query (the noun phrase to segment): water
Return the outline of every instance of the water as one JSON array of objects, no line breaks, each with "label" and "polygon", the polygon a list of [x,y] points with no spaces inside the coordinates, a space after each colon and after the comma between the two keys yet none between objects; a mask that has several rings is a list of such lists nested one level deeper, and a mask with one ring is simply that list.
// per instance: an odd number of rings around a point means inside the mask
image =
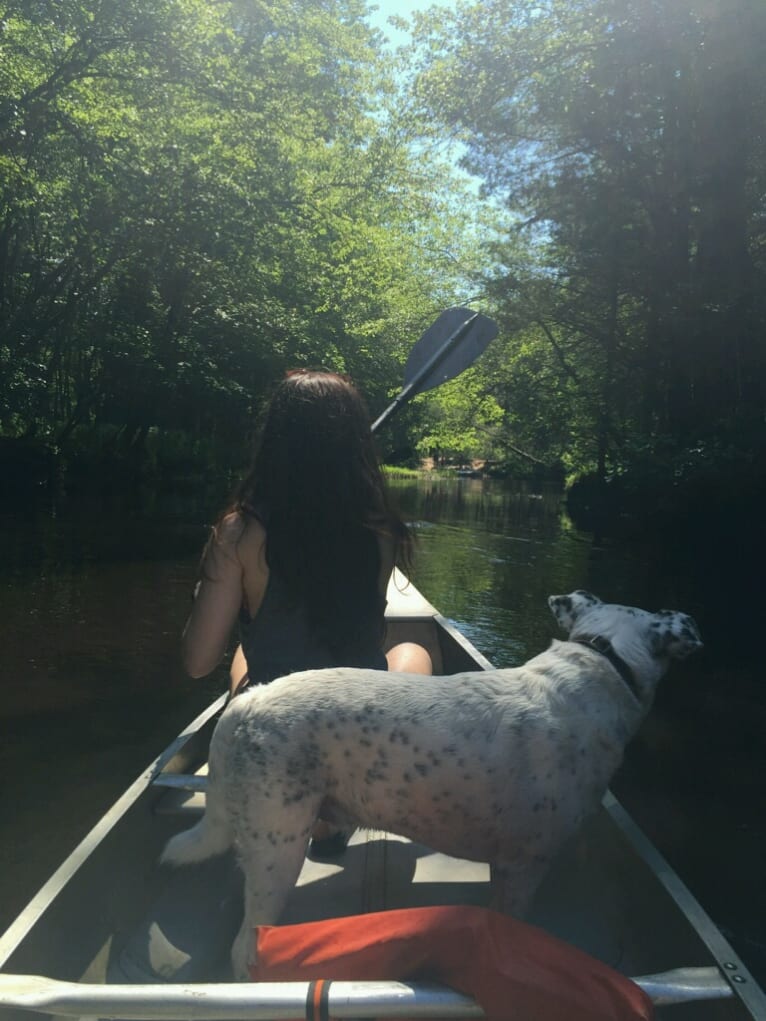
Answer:
[{"label": "water", "polygon": [[[546,604],[548,594],[586,587],[610,601],[681,609],[696,616],[706,642],[705,653],[673,668],[661,687],[654,710],[631,747],[613,788],[760,978],[766,984],[766,924],[764,786],[766,707],[754,644],[744,647],[732,628],[731,590],[699,552],[660,542],[605,543],[574,527],[563,511],[560,493],[478,480],[425,480],[394,484],[395,496],[419,537],[414,579],[421,590],[498,666],[515,666],[541,651],[558,632]],[[107,807],[185,724],[226,687],[224,668],[202,682],[185,678],[178,662],[178,643],[214,498],[187,493],[170,498],[136,493],[131,503],[98,501],[0,514],[4,542],[0,572],[0,613],[3,623],[1,727],[0,929],[4,928]],[[737,578],[739,607],[748,600]]]}]

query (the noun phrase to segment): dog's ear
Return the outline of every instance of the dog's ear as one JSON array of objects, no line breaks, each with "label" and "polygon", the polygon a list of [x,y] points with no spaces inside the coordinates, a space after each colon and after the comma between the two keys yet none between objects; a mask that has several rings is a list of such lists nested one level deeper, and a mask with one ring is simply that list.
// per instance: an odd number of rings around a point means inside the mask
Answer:
[{"label": "dog's ear", "polygon": [[567,595],[551,595],[548,600],[548,604],[559,625],[569,633],[578,617],[583,611],[601,603],[600,599],[591,593],[584,590],[577,590]]},{"label": "dog's ear", "polygon": [[663,609],[654,615],[655,619],[650,625],[652,637],[651,644],[653,654],[657,656],[665,656],[676,659],[683,659],[698,649],[702,648],[703,644],[697,624],[691,616],[677,611]]}]

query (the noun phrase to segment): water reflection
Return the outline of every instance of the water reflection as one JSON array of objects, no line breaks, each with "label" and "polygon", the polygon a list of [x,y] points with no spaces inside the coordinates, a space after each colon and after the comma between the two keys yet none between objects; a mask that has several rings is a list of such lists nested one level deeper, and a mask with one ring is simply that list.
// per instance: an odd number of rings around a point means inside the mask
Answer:
[{"label": "water reflection", "polygon": [[469,526],[473,526],[484,532],[508,535],[517,525],[526,537],[531,532],[553,533],[558,530],[561,518],[562,492],[551,487],[537,488],[526,482],[504,483],[484,479],[456,478],[424,475],[416,481],[394,479],[391,485],[400,507],[409,519]]},{"label": "water reflection", "polygon": [[[450,615],[482,651],[499,666],[515,666],[545,648],[557,631],[547,608],[548,595],[588,586],[595,552],[590,537],[573,529],[565,512],[561,490],[550,487],[536,489],[525,483],[507,483],[477,479],[433,479],[426,477],[415,483],[398,484],[393,488],[404,514],[415,523],[419,549],[414,572],[416,582],[433,603]],[[606,598],[612,598],[613,582],[599,588]],[[631,591],[630,578],[625,579],[627,591]]]}]

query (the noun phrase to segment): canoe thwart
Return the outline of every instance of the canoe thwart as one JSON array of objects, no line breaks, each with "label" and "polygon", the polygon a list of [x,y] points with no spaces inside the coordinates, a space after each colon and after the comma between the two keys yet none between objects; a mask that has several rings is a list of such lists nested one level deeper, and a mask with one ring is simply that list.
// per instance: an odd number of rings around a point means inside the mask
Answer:
[{"label": "canoe thwart", "polygon": [[208,784],[208,777],[204,775],[194,774],[180,774],[161,772],[152,779],[152,786],[195,792],[205,792]]}]

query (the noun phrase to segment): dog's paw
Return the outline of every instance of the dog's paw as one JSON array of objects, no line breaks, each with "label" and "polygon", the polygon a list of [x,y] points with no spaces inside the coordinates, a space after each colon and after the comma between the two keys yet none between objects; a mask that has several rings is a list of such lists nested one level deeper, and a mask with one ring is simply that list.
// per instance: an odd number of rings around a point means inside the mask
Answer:
[{"label": "dog's paw", "polygon": [[563,595],[551,595],[548,600],[548,605],[561,628],[568,632],[572,629],[579,615],[585,610],[600,604],[601,600],[596,596],[584,590],[577,590],[569,594]]},{"label": "dog's paw", "polygon": [[235,982],[249,982],[257,964],[256,945],[256,930],[245,921],[234,942],[231,953],[232,976]]}]

